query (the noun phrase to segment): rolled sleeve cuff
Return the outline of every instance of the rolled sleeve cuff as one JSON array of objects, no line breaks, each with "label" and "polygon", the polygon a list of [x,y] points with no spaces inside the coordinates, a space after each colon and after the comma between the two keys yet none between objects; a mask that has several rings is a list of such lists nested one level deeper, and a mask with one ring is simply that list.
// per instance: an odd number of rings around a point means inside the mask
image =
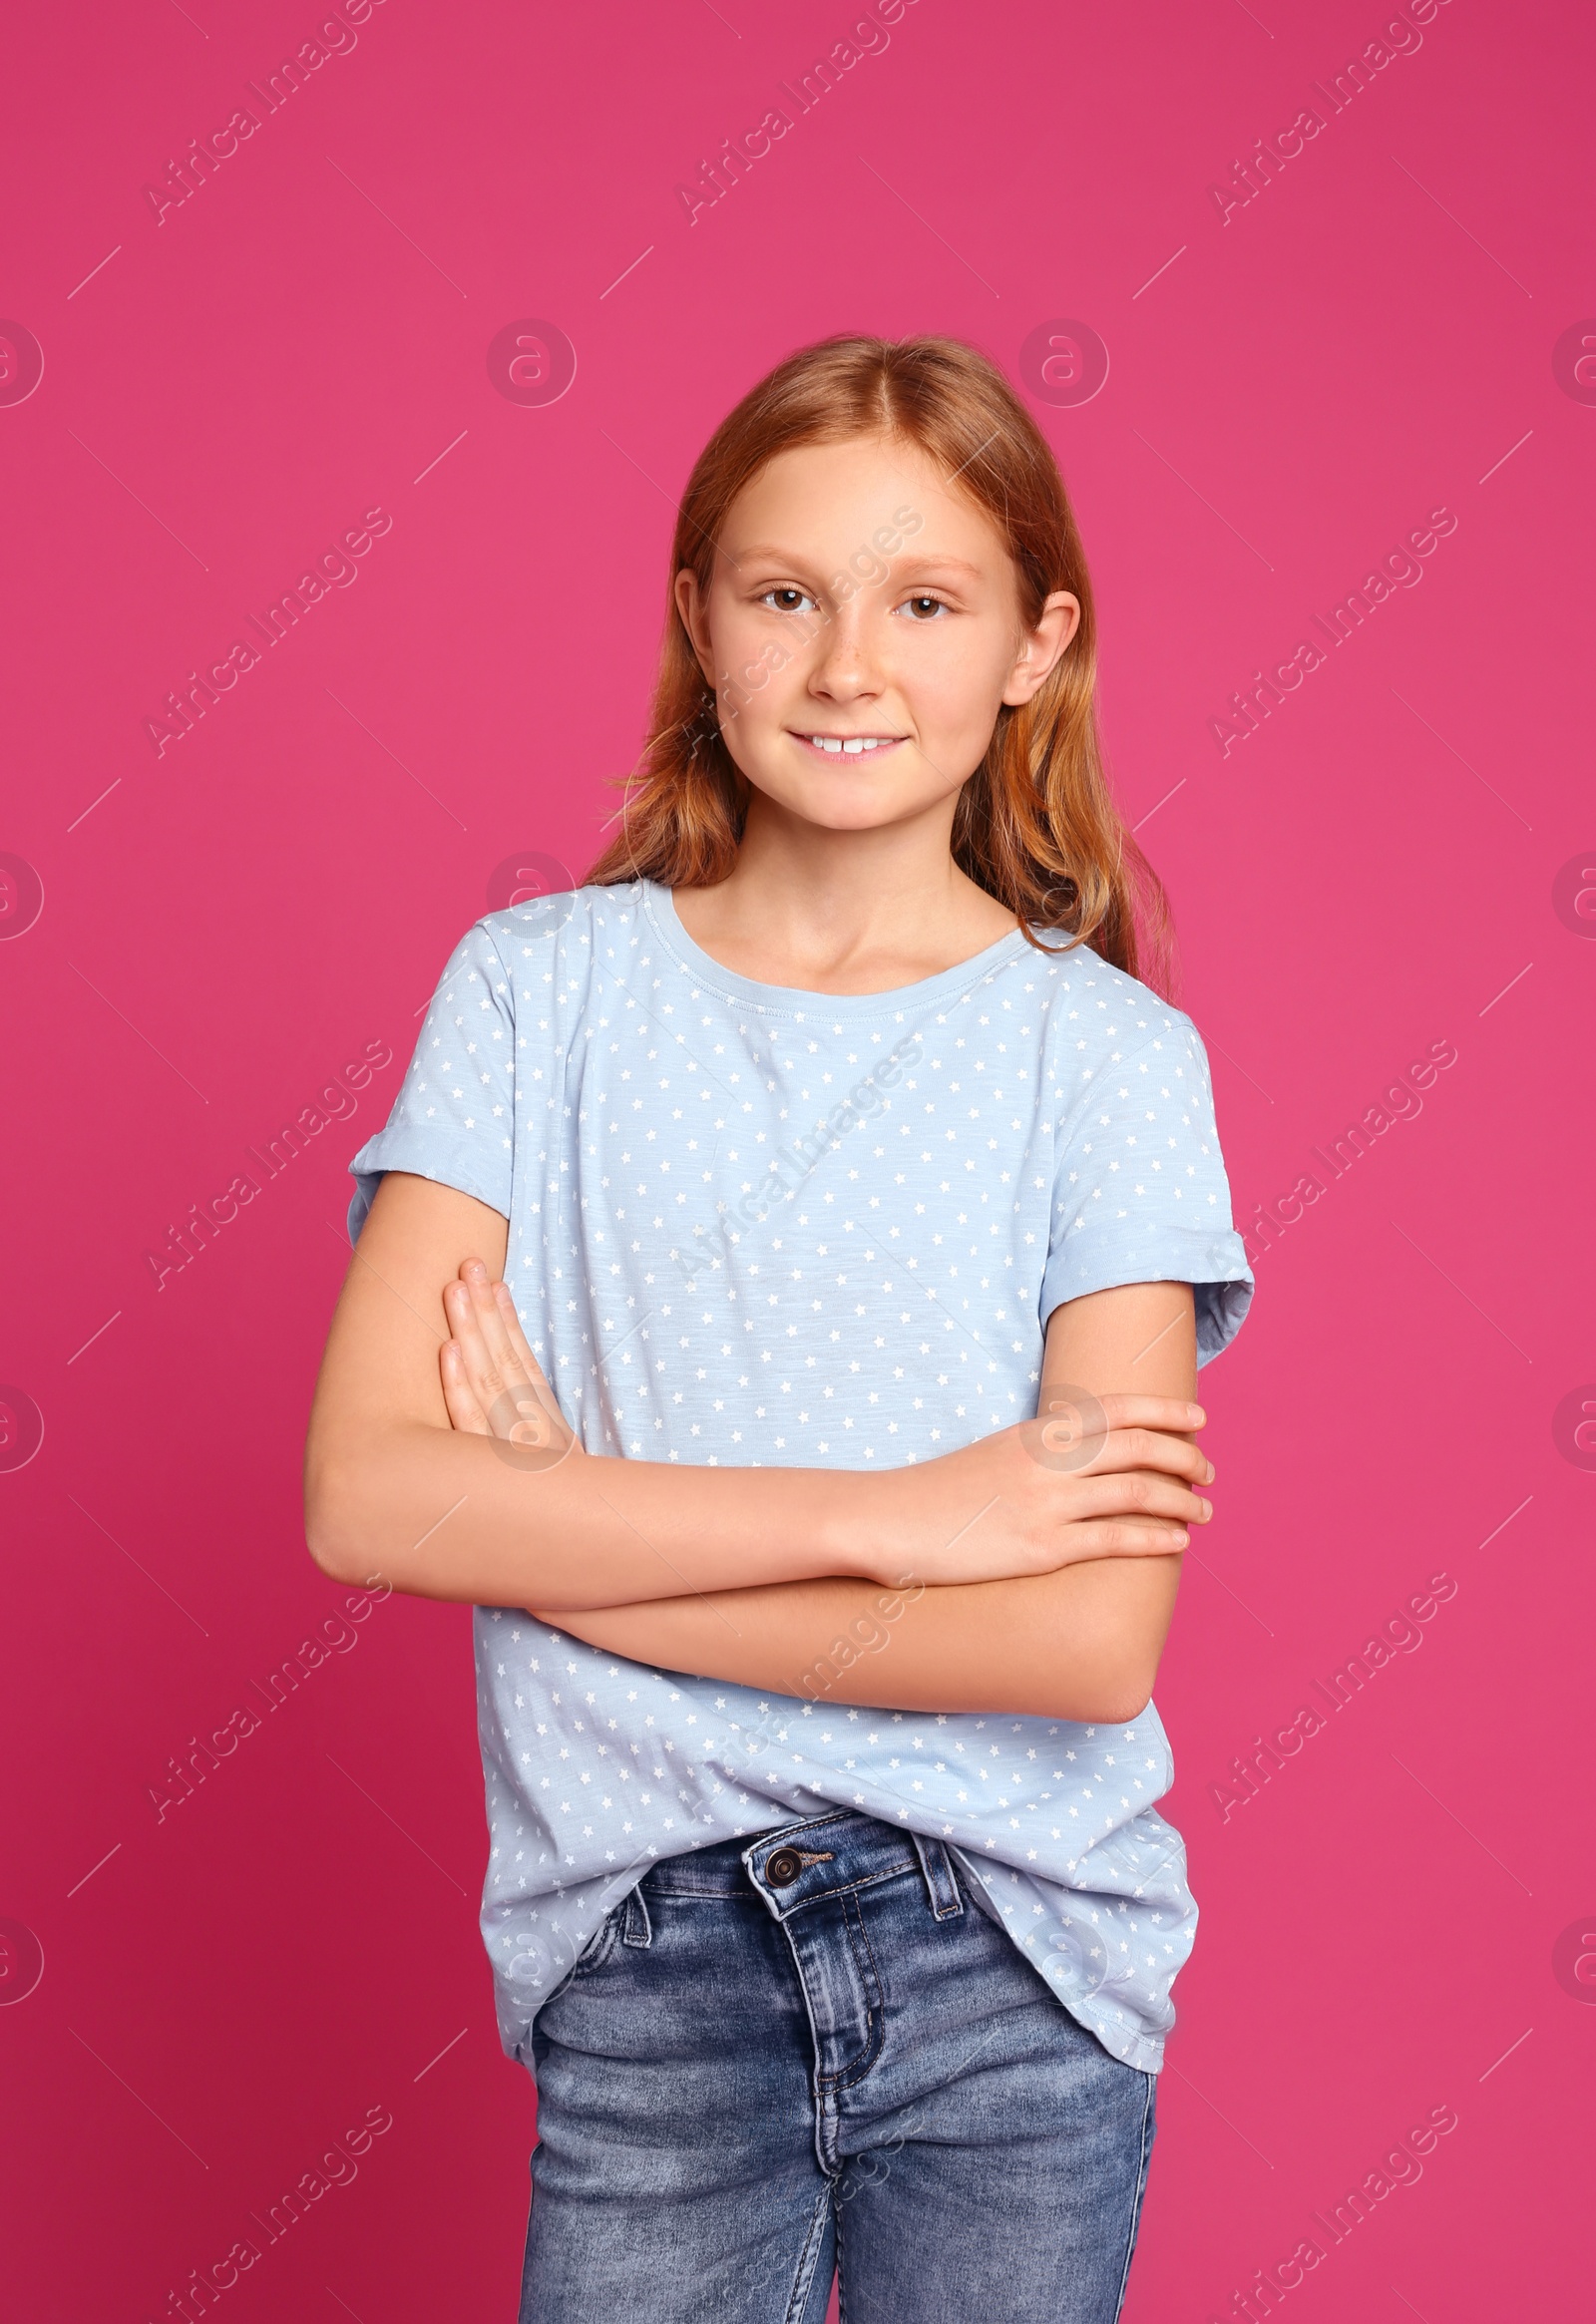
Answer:
[{"label": "rolled sleeve cuff", "polygon": [[1114,1220],[1072,1232],[1048,1259],[1037,1308],[1044,1332],[1051,1313],[1059,1304],[1098,1290],[1151,1281],[1187,1282],[1195,1291],[1196,1362],[1199,1368],[1223,1352],[1239,1331],[1252,1302],[1256,1282],[1247,1264],[1242,1237],[1232,1229],[1213,1234],[1154,1222],[1132,1231],[1129,1221]]},{"label": "rolled sleeve cuff", "polygon": [[509,1218],[511,1194],[511,1157],[508,1139],[500,1170],[483,1152],[479,1140],[446,1129],[404,1125],[383,1129],[362,1147],[348,1166],[356,1187],[348,1207],[347,1228],[352,1245],[358,1238],[383,1175],[392,1169],[425,1177],[466,1193]]}]

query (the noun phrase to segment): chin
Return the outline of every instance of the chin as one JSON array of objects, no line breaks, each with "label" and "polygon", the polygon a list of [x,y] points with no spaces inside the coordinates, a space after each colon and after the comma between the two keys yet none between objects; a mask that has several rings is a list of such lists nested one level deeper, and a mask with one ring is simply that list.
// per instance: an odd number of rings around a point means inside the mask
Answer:
[{"label": "chin", "polygon": [[[900,822],[932,806],[946,795],[946,786],[938,782],[912,784],[889,778],[885,769],[873,775],[859,771],[860,762],[842,760],[835,775],[828,768],[811,777],[805,768],[796,777],[790,764],[770,768],[738,766],[751,788],[774,806],[807,823],[838,831],[869,830]],[[927,770],[923,762],[919,770],[923,777]]]}]

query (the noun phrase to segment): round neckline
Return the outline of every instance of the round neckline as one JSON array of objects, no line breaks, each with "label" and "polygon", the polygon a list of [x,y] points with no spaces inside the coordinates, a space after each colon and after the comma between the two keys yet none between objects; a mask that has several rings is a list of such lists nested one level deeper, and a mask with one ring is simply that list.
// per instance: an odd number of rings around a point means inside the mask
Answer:
[{"label": "round neckline", "polygon": [[973,957],[918,982],[867,993],[833,993],[761,982],[724,967],[693,940],[679,918],[671,888],[642,875],[640,885],[643,907],[657,936],[695,977],[724,994],[766,1009],[785,1009],[798,1016],[821,1014],[856,1018],[890,1013],[953,996],[1021,948],[1030,949],[1024,931],[1018,926]]}]

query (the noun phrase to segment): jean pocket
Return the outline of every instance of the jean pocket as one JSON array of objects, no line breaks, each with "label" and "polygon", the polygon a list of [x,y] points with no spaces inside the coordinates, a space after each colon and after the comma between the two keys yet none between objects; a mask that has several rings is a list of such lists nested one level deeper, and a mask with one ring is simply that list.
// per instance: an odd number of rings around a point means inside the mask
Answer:
[{"label": "jean pocket", "polygon": [[579,1981],[592,1976],[605,1964],[613,1952],[619,1937],[625,1916],[627,1900],[622,1897],[608,1912],[580,1956],[572,1971],[572,1982]]},{"label": "jean pocket", "polygon": [[627,1911],[629,1898],[623,1896],[608,1912],[593,1933],[574,1961],[539,2005],[540,2013],[562,1997],[575,1985],[593,1977],[610,1960],[617,1946]]}]

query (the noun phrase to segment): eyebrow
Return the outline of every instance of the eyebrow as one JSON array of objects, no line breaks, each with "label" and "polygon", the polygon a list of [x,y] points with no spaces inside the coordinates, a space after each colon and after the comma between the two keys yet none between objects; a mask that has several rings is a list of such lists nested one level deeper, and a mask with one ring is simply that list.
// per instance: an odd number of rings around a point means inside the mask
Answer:
[{"label": "eyebrow", "polygon": [[[901,562],[904,571],[911,572],[922,569],[955,572],[975,578],[982,578],[983,569],[966,561],[950,556],[923,553],[917,556],[900,560],[890,555],[888,562]],[[730,560],[739,570],[743,565],[760,563],[797,566],[805,561],[788,548],[778,545],[753,545]],[[878,558],[887,554],[875,550],[872,543],[864,543],[859,547]]]}]

